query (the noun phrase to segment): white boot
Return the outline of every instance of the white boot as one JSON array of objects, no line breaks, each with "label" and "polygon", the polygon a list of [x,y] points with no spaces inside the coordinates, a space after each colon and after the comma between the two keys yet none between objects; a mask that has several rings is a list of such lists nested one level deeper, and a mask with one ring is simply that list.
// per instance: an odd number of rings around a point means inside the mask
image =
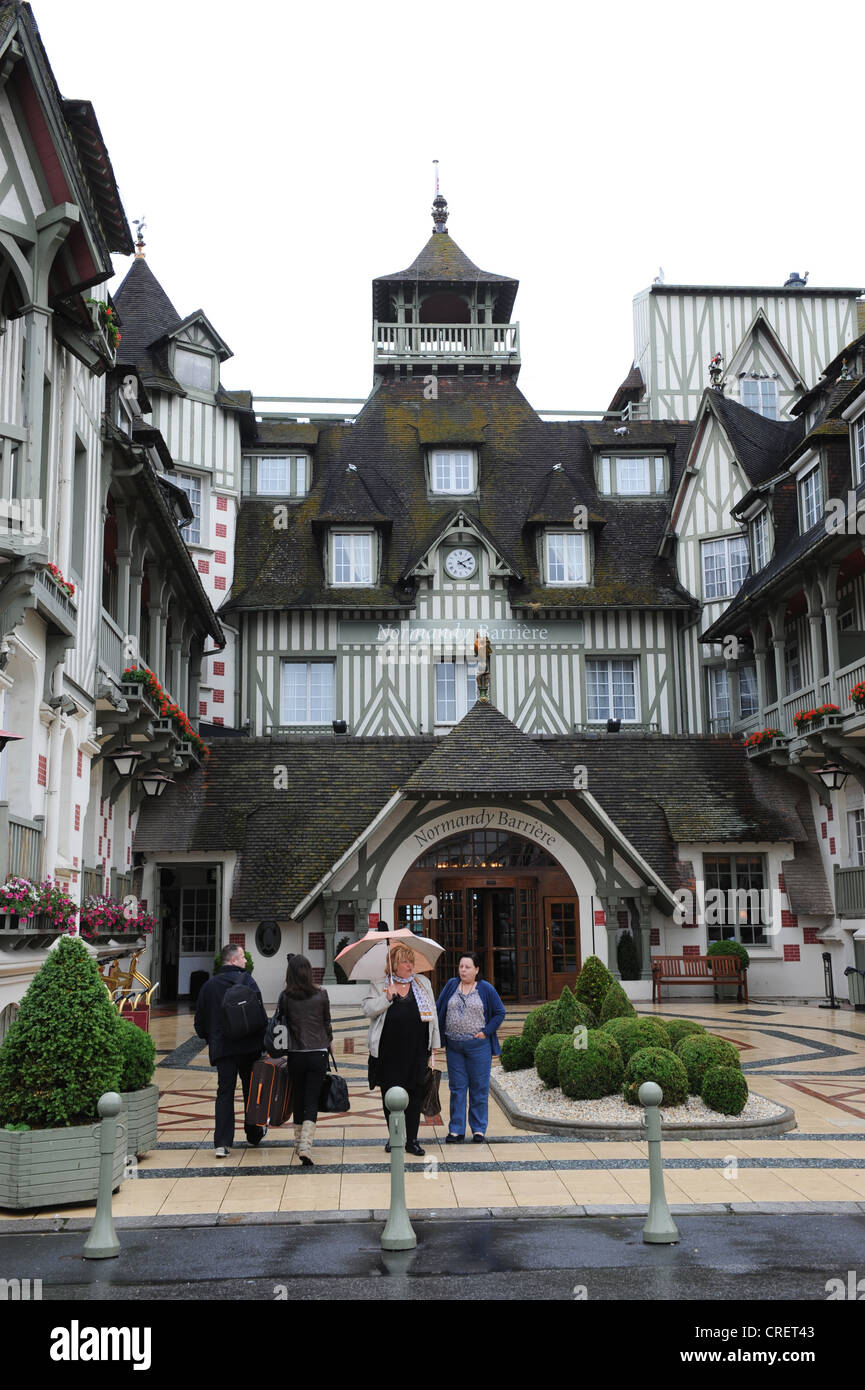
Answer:
[{"label": "white boot", "polygon": [[302,1165],[307,1166],[311,1166],[313,1162],[311,1154],[313,1145],[316,1126],[315,1121],[306,1121],[302,1123],[301,1132],[301,1138],[298,1147],[298,1153]]},{"label": "white boot", "polygon": [[294,1130],[294,1150],[295,1154],[299,1154],[299,1148],[301,1140],[302,1128],[302,1124],[294,1124],[293,1128]]}]

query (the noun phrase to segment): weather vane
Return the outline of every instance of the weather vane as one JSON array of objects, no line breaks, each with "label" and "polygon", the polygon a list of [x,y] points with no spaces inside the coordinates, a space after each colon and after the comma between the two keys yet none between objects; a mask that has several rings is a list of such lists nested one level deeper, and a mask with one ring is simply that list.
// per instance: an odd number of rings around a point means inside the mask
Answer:
[{"label": "weather vane", "polygon": [[143,215],[141,219],[136,219],[132,222],[136,229],[136,256],[139,258],[144,258],[144,248],[145,244],[143,234],[146,227],[145,217]]}]

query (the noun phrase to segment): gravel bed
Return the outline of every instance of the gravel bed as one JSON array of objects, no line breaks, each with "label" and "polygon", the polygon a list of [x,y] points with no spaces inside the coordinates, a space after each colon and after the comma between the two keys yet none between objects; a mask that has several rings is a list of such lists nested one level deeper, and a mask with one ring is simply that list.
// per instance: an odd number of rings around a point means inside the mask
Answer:
[{"label": "gravel bed", "polygon": [[[559,1088],[547,1089],[534,1069],[506,1072],[497,1067],[495,1080],[520,1110],[539,1119],[613,1126],[631,1125],[636,1129],[642,1123],[643,1107],[630,1105],[618,1094],[594,1100],[576,1100],[568,1098]],[[739,1116],[727,1116],[709,1108],[699,1096],[690,1096],[684,1105],[660,1107],[661,1124],[686,1124],[724,1126],[740,1125],[744,1121],[772,1121],[784,1113],[785,1108],[751,1092],[744,1109]]]}]

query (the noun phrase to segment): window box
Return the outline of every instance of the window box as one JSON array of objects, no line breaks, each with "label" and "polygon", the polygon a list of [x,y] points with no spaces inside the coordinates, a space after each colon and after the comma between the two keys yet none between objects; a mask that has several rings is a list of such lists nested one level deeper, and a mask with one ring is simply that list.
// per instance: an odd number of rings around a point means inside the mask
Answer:
[{"label": "window box", "polygon": [[782,731],[774,728],[767,728],[751,734],[744,741],[745,750],[748,757],[753,758],[774,750],[782,750],[786,749],[788,738]]},{"label": "window box", "polygon": [[826,725],[833,726],[841,722],[839,706],[832,704],[827,704],[819,707],[797,712],[794,716],[793,721],[796,731],[800,733]]}]

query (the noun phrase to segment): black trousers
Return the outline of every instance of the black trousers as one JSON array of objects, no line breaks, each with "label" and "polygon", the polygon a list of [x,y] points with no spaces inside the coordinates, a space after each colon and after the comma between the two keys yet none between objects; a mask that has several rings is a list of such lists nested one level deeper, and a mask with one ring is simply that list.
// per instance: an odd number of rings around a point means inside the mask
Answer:
[{"label": "black trousers", "polygon": [[[407,1143],[417,1142],[424,1085],[422,1084],[413,1088],[406,1087],[409,1098],[408,1106],[405,1111],[406,1139]],[[388,1122],[390,1113],[383,1099],[383,1105],[384,1117]],[[383,1096],[388,1087],[384,1087]]]},{"label": "black trousers", "polygon": [[306,1121],[316,1122],[318,1110],[318,1104],[322,1083],[327,1072],[328,1056],[327,1051],[297,1052],[288,1051],[287,1056],[287,1064],[292,1086],[293,1120],[295,1124],[301,1124]]},{"label": "black trousers", "polygon": [[[235,1123],[235,1094],[238,1077],[240,1078],[245,1109],[247,1104],[252,1067],[257,1058],[253,1053],[222,1058],[215,1063],[217,1071],[218,1083],[215,1108],[214,1148],[231,1147],[234,1141]],[[259,1125],[245,1126],[247,1139],[255,1139],[262,1133]]]}]

